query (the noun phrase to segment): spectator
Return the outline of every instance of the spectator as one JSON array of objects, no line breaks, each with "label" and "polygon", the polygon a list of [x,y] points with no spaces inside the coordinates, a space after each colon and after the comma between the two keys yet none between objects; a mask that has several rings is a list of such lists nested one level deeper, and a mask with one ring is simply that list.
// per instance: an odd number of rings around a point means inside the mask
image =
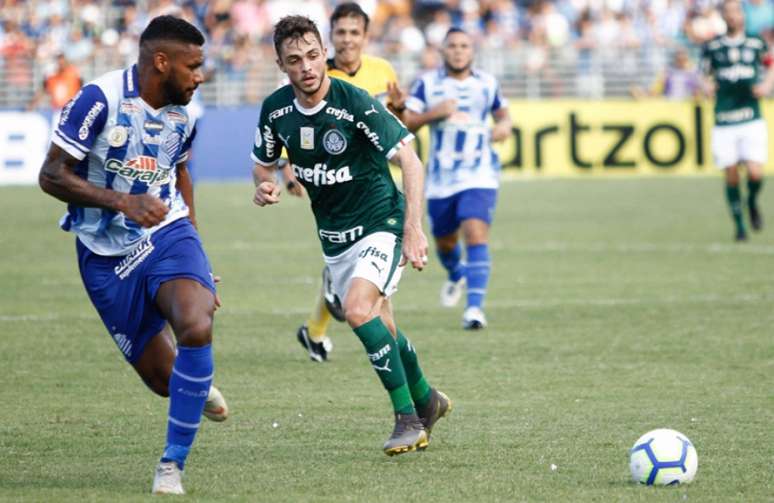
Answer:
[{"label": "spectator", "polygon": [[680,48],[675,51],[673,59],[669,67],[661,74],[657,78],[649,90],[645,91],[637,88],[632,89],[632,97],[639,98],[662,96],[672,100],[683,100],[702,97],[703,93],[701,73],[694,67],[685,48]]},{"label": "spectator", "polygon": [[764,37],[774,30],[774,0],[748,0],[743,3],[747,35]]},{"label": "spectator", "polygon": [[52,109],[57,110],[61,110],[65,105],[78,91],[82,85],[79,69],[67,61],[64,54],[59,53],[56,59],[56,65],[53,71],[44,80],[43,84],[30,103],[29,108],[36,109],[41,106],[42,102],[47,99],[47,105]]}]

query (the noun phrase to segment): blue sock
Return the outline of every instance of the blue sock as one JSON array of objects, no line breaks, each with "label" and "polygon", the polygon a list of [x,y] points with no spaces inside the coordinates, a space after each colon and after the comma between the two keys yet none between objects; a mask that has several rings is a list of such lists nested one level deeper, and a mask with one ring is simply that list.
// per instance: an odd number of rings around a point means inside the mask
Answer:
[{"label": "blue sock", "polygon": [[437,248],[437,254],[441,263],[447,271],[449,280],[455,282],[462,278],[465,274],[465,265],[461,260],[462,251],[461,247],[458,243],[454,249],[449,252],[444,252]]},{"label": "blue sock", "polygon": [[482,307],[486,293],[491,268],[488,244],[481,244],[467,246],[467,263],[465,267],[465,272],[467,279],[467,306]]},{"label": "blue sock", "polygon": [[167,437],[167,442],[161,462],[175,461],[182,470],[185,461],[199,427],[202,414],[212,381],[214,368],[212,352],[212,348],[209,344],[201,347],[188,347],[178,346],[177,354],[169,384],[169,411]]}]

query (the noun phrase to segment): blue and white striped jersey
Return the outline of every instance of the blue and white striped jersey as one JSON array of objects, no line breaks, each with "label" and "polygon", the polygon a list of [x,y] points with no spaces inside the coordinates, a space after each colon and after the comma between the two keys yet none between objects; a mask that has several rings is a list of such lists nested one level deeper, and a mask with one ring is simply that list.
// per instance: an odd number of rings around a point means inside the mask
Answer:
[{"label": "blue and white striped jersey", "polygon": [[501,94],[499,84],[493,75],[476,70],[465,80],[455,79],[447,75],[445,68],[422,74],[413,84],[405,106],[413,112],[422,113],[448,99],[456,99],[457,111],[447,119],[430,124],[430,144],[426,184],[426,197],[431,198],[444,198],[469,188],[498,188],[500,162],[491,145],[491,129],[488,123],[488,115],[508,105]]},{"label": "blue and white striped jersey", "polygon": [[154,228],[146,229],[119,212],[105,209],[69,204],[67,212],[60,221],[61,228],[75,233],[83,244],[97,255],[116,256],[128,254],[137,243],[158,229],[188,214],[188,209],[176,187],[176,165],[186,160],[195,134],[194,121],[189,119],[184,106],[170,105],[155,110],[139,96],[137,67],[133,66],[127,69],[110,72],[84,86],[63,111],[51,141],[80,161],[75,170],[76,174],[96,186],[133,194],[149,193],[160,198],[170,209],[164,220]]}]

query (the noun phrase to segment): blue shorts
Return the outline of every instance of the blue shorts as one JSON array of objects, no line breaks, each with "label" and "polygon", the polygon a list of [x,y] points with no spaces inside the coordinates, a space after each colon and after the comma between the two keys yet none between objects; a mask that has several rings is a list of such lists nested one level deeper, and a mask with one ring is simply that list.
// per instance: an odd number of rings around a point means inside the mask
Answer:
[{"label": "blue shorts", "polygon": [[496,204],[497,194],[497,189],[467,189],[446,198],[434,199],[428,199],[428,210],[433,236],[440,237],[449,235],[457,231],[463,221],[469,219],[480,219],[491,225]]},{"label": "blue shorts", "polygon": [[187,278],[197,281],[215,293],[215,287],[209,263],[195,229],[188,218],[182,218],[157,231],[143,241],[128,255],[115,257],[96,255],[76,239],[76,247],[82,280],[89,296],[103,322],[127,361],[133,364],[139,359],[149,341],[162,330],[166,321],[155,302],[155,296],[162,283],[179,278]]}]

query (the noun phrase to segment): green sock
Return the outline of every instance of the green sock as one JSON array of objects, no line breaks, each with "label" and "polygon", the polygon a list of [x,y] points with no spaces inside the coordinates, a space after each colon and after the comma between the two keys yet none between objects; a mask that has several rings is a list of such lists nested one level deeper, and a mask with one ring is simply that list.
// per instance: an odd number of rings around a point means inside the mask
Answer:
[{"label": "green sock", "polygon": [[758,180],[748,179],[748,208],[757,208],[757,197],[763,184],[763,180],[761,179]]},{"label": "green sock", "polygon": [[424,408],[427,404],[430,398],[430,393],[431,389],[423,374],[418,362],[418,358],[415,349],[409,340],[405,336],[400,329],[397,329],[397,340],[401,358],[409,387],[414,404],[419,408]]},{"label": "green sock", "polygon": [[355,333],[364,345],[367,355],[378,375],[384,387],[388,392],[395,412],[402,414],[415,414],[410,390],[407,384],[406,375],[398,348],[398,344],[380,318],[378,317],[354,329]]},{"label": "green sock", "polygon": [[744,232],[743,214],[742,212],[740,191],[738,186],[727,185],[726,186],[726,195],[733,219],[738,232]]}]

